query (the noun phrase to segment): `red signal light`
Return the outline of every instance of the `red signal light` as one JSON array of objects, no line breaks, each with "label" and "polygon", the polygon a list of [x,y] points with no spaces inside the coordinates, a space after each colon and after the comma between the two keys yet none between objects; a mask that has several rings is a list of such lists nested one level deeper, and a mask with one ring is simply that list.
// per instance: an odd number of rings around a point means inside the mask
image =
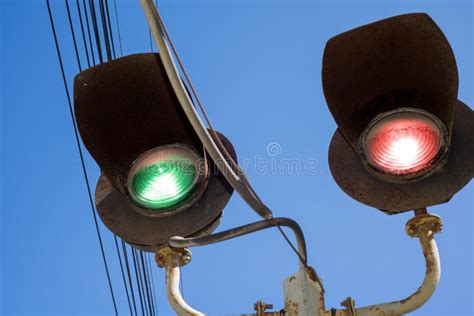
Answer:
[{"label": "red signal light", "polygon": [[426,173],[439,164],[447,149],[447,131],[443,124],[433,115],[421,110],[408,108],[403,108],[392,112],[384,113],[375,118],[368,126],[361,136],[360,143],[361,154],[365,158],[366,162],[371,168],[388,175],[403,176],[404,179],[414,177]]}]

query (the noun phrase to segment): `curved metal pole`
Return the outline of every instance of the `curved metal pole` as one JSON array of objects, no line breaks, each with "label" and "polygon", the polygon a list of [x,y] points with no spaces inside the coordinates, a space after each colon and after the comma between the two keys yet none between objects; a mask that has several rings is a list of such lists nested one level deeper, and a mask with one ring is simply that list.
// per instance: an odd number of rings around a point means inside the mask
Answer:
[{"label": "curved metal pole", "polygon": [[180,268],[177,266],[166,266],[166,285],[168,300],[175,312],[179,315],[206,315],[198,311],[189,306],[184,300],[181,294],[179,289],[180,277]]},{"label": "curved metal pole", "polygon": [[423,282],[419,289],[411,295],[403,300],[369,306],[356,309],[357,315],[362,316],[389,315],[402,315],[413,311],[417,309],[427,302],[434,292],[439,282],[441,273],[440,260],[437,245],[434,238],[425,236],[420,241],[426,261],[426,274]]},{"label": "curved metal pole", "polygon": [[298,250],[301,257],[301,261],[300,264],[304,267],[307,263],[307,252],[305,240],[303,233],[299,225],[294,220],[287,218],[273,218],[269,220],[265,220],[245,225],[221,232],[212,235],[190,238],[174,237],[170,238],[169,243],[170,246],[176,248],[185,248],[202,246],[227,240],[265,229],[277,226],[282,226],[290,228],[293,232],[297,240]]},{"label": "curved metal pole", "polygon": [[191,252],[186,249],[174,249],[167,247],[158,250],[155,258],[158,266],[166,269],[166,287],[168,300],[174,311],[179,315],[200,316],[205,314],[194,309],[185,302],[179,290],[180,278],[180,267],[190,262],[191,258]]},{"label": "curved metal pole", "polygon": [[265,219],[272,219],[272,213],[259,199],[255,194],[255,192],[246,185],[245,180],[243,182],[229,164],[201,120],[187,91],[176,67],[170,50],[166,41],[165,29],[156,7],[152,0],[141,0],[142,6],[155,41],[159,49],[161,59],[170,82],[182,108],[199,138],[225,178],[253,210]]},{"label": "curved metal pole", "polygon": [[426,263],[426,270],[425,277],[421,286],[413,294],[402,300],[368,306],[355,309],[356,314],[346,310],[325,311],[325,315],[338,316],[393,316],[406,314],[415,310],[425,304],[435,291],[440,279],[441,269],[439,253],[436,242],[434,239],[434,234],[442,230],[442,221],[438,216],[431,214],[424,214],[416,216],[408,221],[406,225],[406,231],[409,236],[419,238],[421,246]]}]

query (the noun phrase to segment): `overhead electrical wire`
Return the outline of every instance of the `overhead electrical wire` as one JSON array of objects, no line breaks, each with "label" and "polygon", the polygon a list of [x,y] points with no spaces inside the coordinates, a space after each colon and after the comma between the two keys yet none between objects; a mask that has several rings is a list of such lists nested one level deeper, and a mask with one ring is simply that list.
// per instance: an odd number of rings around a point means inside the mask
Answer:
[{"label": "overhead electrical wire", "polygon": [[[105,46],[106,46],[107,59],[110,60],[110,58],[115,57],[115,50],[113,42],[109,42],[110,39],[113,38],[112,30],[110,26],[110,21],[108,21],[108,26],[106,25],[105,20],[104,7],[102,1],[100,3],[100,11],[103,30]],[[121,259],[120,251],[117,242],[117,238],[114,234],[114,240],[115,238],[117,256],[119,261],[122,278],[130,311],[131,311],[130,294],[129,296],[128,289],[124,269]],[[92,19],[96,19],[95,16],[95,10],[92,9],[90,12]],[[96,39],[99,38],[100,43],[100,35],[97,27],[97,33],[95,33]],[[98,44],[97,51],[100,51],[101,48]],[[110,32],[110,36],[109,38],[107,30],[111,31]],[[110,19],[110,15],[107,15],[107,19]]]},{"label": "overhead electrical wire", "polygon": [[143,290],[140,282],[140,278],[138,272],[138,268],[136,257],[136,251],[132,246],[131,250],[134,266],[136,281],[137,281],[137,285],[139,297],[141,309],[142,311],[142,315],[145,315],[144,299],[143,300],[142,294]]},{"label": "overhead electrical wire", "polygon": [[76,39],[73,25],[70,10],[68,0],[65,0],[65,2],[68,18],[71,32],[73,41],[74,47],[75,52],[79,71],[82,71],[82,68],[79,56],[79,54]]},{"label": "overhead electrical wire", "polygon": [[86,54],[87,64],[89,68],[91,65],[87,43],[85,34],[83,21],[81,11],[79,0],[76,0],[76,5],[78,13],[81,28],[81,32],[83,41],[84,49]]},{"label": "overhead electrical wire", "polygon": [[122,44],[121,33],[119,23],[119,17],[118,13],[116,0],[114,0],[114,8],[116,19],[116,24],[119,41],[120,53],[122,57],[123,55],[123,51]]},{"label": "overhead electrical wire", "polygon": [[109,37],[111,44],[113,55],[114,60],[116,57],[114,41],[114,39],[111,24],[110,14],[109,11],[108,0],[105,0],[105,8],[107,20],[107,23],[109,32]]},{"label": "overhead electrical wire", "polygon": [[89,0],[89,5],[91,18],[93,30],[94,35],[98,54],[99,62],[102,63],[104,62],[102,51],[102,48],[100,42],[100,35],[99,33],[97,19],[95,10],[95,6],[93,0]]},{"label": "overhead electrical wire", "polygon": [[[139,250],[140,251],[135,251],[136,260],[133,264],[138,265],[139,286],[139,290],[142,296],[145,311],[149,312],[150,316],[156,315],[156,311],[154,305],[151,294],[151,288],[150,288],[148,271],[145,264],[143,256],[143,252]],[[113,39],[113,33],[111,25],[112,25],[110,15],[108,4],[108,0],[99,0],[99,8],[102,24],[102,28],[105,44],[107,56],[107,60],[115,59],[116,57],[115,45]],[[119,42],[121,42],[120,38]]]},{"label": "overhead electrical wire", "polygon": [[[118,316],[118,312],[115,295],[105,254],[104,247],[98,225],[89,182],[78,134],[72,107],[70,95],[65,77],[65,73],[49,1],[47,0],[48,12],[50,16],[51,24],[62,75],[65,88],[79,152],[80,156],[94,218],[100,246],[115,312]],[[89,0],[89,15],[85,0],[83,0],[85,19],[85,24],[82,18],[81,6],[78,0],[76,0],[76,4],[79,18],[83,43],[88,67],[92,65],[96,64],[89,23],[89,16],[91,18],[96,45],[96,49],[100,63],[104,62],[102,53],[101,38],[97,20],[95,6],[93,0]],[[142,296],[146,306],[142,307],[142,314],[152,316],[157,314],[156,301],[148,269],[143,259],[139,260],[137,251],[132,248],[134,256],[134,265],[137,279],[138,293]],[[125,262],[126,274],[125,273],[122,258],[118,244],[117,236],[114,235],[115,246],[124,284],[125,292],[129,309],[131,315],[138,315],[137,310],[134,290],[130,270],[129,260],[127,255],[125,242],[121,239],[124,262]],[[107,61],[116,58],[115,47],[113,37],[114,37],[108,4],[108,0],[99,0],[99,9],[103,34],[104,45],[106,50]],[[65,0],[69,26],[71,32],[78,69],[82,72],[82,65],[74,28],[74,24],[69,5],[68,0]],[[121,55],[123,54],[122,41],[120,32],[118,12],[116,1],[114,0],[114,7]],[[89,42],[88,47],[84,25],[86,25]],[[141,251],[139,256],[143,257]]]},{"label": "overhead electrical wire", "polygon": [[111,48],[111,44],[110,42],[108,29],[105,14],[105,9],[104,5],[103,0],[99,0],[99,10],[102,26],[104,40],[106,51],[107,61],[109,61],[113,59]]},{"label": "overhead electrical wire", "polygon": [[[154,305],[151,295],[151,291],[149,281],[149,276],[143,259],[143,255],[142,251],[137,251],[139,252],[135,252],[136,260],[134,263],[137,267],[138,271],[139,280],[138,284],[140,293],[141,293],[143,301],[145,311],[149,312],[149,315],[155,315],[156,311]],[[102,28],[105,44],[108,62],[111,58],[115,59],[116,57],[115,45],[113,39],[112,25],[111,21],[110,14],[108,7],[108,0],[99,0],[99,5],[100,13],[102,24]],[[121,42],[121,39],[118,40]]]},{"label": "overhead electrical wire", "polygon": [[117,306],[113,289],[108,266],[104,250],[101,234],[99,228],[96,212],[93,201],[88,177],[82,150],[80,143],[78,132],[73,111],[72,104],[68,87],[63,63],[60,50],[52,13],[49,0],[46,0],[47,7],[51,25],[51,29],[53,34],[58,59],[60,66],[61,74],[67,98],[68,105],[78,151],[80,157],[83,174],[86,185],[92,212],[97,235],[103,260],[107,278],[115,313],[118,316]]},{"label": "overhead electrical wire", "polygon": [[[272,218],[271,211],[266,207],[250,184],[245,174],[230,156],[217,135],[209,119],[179,56],[173,44],[165,26],[156,9],[157,18],[163,34],[164,50],[159,52],[171,58],[171,66],[176,70],[166,43],[169,43],[185,77],[193,95],[201,110],[210,129],[211,134],[196,130],[198,135],[207,134],[207,139],[201,139],[206,146],[207,150],[212,152],[209,147],[214,150],[214,157],[219,156],[225,164],[230,163],[222,172],[244,199],[258,213],[268,220]],[[148,267],[141,252],[131,247],[140,302],[143,314],[155,315],[157,311],[154,293]],[[112,286],[96,216],[86,169],[79,140],[68,89],[66,81],[58,43],[50,7],[49,0],[46,0],[57,50],[71,114],[81,159],[83,167],[90,200],[92,207],[103,258],[116,316],[118,313]],[[116,58],[112,26],[108,4],[108,0],[99,0],[99,8],[107,61],[111,60]],[[133,286],[125,243],[122,239],[122,246],[131,294],[129,295],[124,271],[116,236],[115,237],[116,249],[121,269],[130,312],[133,314],[130,299],[131,295],[136,316],[137,312]],[[89,0],[89,7],[97,53],[100,63],[104,62],[102,50],[100,32],[93,0]],[[70,28],[72,35],[79,71],[83,71],[81,63],[68,1],[65,0]],[[79,0],[76,1],[88,66],[91,67],[88,49],[80,7]],[[89,44],[93,63],[95,66],[95,61],[86,2],[83,0]],[[123,51],[116,0],[114,4],[121,56]],[[292,248],[301,259],[301,255],[281,228],[277,226],[281,233]],[[196,111],[194,114],[199,122],[203,126]],[[153,52],[153,46],[150,37],[150,48]],[[159,39],[154,30],[155,40]],[[181,290],[183,291],[182,278],[181,280]],[[186,93],[185,97],[190,98]],[[142,4],[148,2],[144,0]]]},{"label": "overhead electrical wire", "polygon": [[154,311],[153,304],[151,297],[147,271],[145,268],[145,264],[144,260],[143,251],[139,250],[141,266],[142,269],[143,281],[145,285],[145,291],[147,299],[150,315],[154,315]]},{"label": "overhead electrical wire", "polygon": [[147,258],[148,264],[149,272],[151,283],[151,287],[153,298],[155,310],[156,314],[158,314],[158,306],[157,302],[156,293],[154,282],[153,270],[150,261],[150,256],[151,255],[147,254]]},{"label": "overhead electrical wire", "polygon": [[126,248],[126,244],[124,240],[121,240],[122,244],[122,248],[124,255],[125,262],[128,279],[129,284],[131,291],[132,300],[134,309],[135,315],[138,315],[137,310],[135,296],[134,292],[132,279],[130,269],[129,261],[127,252]]},{"label": "overhead electrical wire", "polygon": [[134,249],[135,255],[135,262],[137,269],[139,279],[141,287],[141,293],[143,300],[144,309],[145,309],[147,315],[151,315],[148,304],[148,301],[146,293],[146,288],[145,284],[143,280],[142,272],[139,255],[140,254],[140,250],[136,249]]},{"label": "overhead electrical wire", "polygon": [[88,16],[87,9],[86,0],[83,0],[84,11],[85,15],[86,24],[88,36],[91,52],[92,61],[94,65],[96,64],[94,51],[92,41],[92,37],[90,29],[89,17]]},{"label": "overhead electrical wire", "polygon": [[[144,261],[138,257],[143,255],[141,251],[138,251],[132,248],[132,254],[134,258],[133,263],[134,266],[138,293],[141,300],[140,302],[143,306],[142,313],[153,315],[157,314],[156,304],[155,303],[152,296],[152,289],[149,281],[150,277]],[[113,36],[112,23],[108,6],[108,0],[99,0],[99,5],[101,17],[104,39],[110,40],[110,43],[106,43],[105,45],[107,52],[107,57],[111,56],[115,59],[116,57],[115,44],[113,40]],[[114,1],[114,8],[116,16],[116,22],[121,56],[123,55],[122,36],[121,36],[118,12],[116,1]],[[127,273],[129,273],[129,266],[127,266]],[[134,301],[134,308],[136,311],[136,305]],[[123,247],[125,252],[126,247]],[[105,10],[103,9],[105,4]]]},{"label": "overhead electrical wire", "polygon": [[147,258],[148,258],[147,253],[143,252],[142,252],[143,254],[144,268],[146,272],[146,281],[148,285],[148,288],[150,300],[150,304],[152,308],[153,312],[153,314],[156,314],[156,311],[152,293],[152,289],[151,284],[150,275],[148,267],[148,263]]},{"label": "overhead electrical wire", "polygon": [[[131,314],[133,314],[132,309],[129,292],[128,289],[127,282],[124,273],[122,273],[122,276],[125,288],[127,300],[129,308]],[[124,271],[123,265],[118,244],[118,239],[116,235],[114,235],[114,240],[119,261],[121,270]]]}]

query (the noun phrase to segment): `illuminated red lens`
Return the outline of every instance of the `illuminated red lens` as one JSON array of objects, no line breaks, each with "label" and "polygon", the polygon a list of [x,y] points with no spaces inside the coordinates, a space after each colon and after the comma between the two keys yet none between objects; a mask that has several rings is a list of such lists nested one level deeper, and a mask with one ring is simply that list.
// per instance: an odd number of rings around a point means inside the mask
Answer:
[{"label": "illuminated red lens", "polygon": [[428,116],[415,112],[398,112],[385,117],[373,125],[366,135],[365,140],[364,149],[369,163],[382,171],[393,174],[409,174],[418,172],[431,166],[438,155],[444,144],[443,132],[435,121]]}]

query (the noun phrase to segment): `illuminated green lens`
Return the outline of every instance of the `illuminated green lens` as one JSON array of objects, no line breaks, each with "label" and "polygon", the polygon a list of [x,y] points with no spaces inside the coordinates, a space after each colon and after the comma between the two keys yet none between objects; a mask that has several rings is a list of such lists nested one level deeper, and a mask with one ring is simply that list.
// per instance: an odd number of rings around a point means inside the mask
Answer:
[{"label": "illuminated green lens", "polygon": [[147,208],[154,209],[167,209],[177,206],[188,198],[193,193],[196,182],[199,175],[191,158],[187,152],[181,153],[175,149],[168,150],[164,150],[153,153],[145,158],[132,168],[128,183],[128,189],[135,202]]}]

